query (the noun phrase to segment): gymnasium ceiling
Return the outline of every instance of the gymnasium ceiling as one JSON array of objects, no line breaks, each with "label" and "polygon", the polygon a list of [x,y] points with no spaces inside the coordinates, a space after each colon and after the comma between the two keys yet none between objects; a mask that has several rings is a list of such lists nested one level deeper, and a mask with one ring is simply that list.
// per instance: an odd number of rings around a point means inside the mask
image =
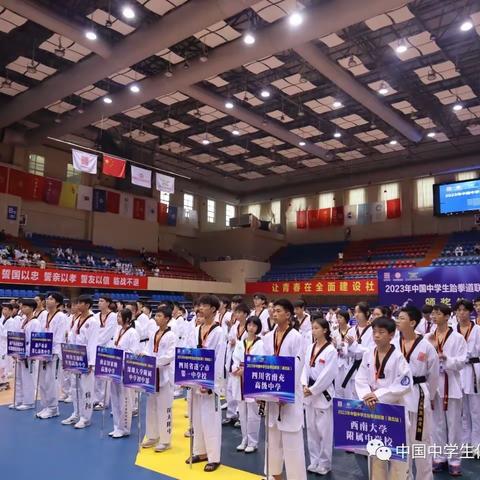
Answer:
[{"label": "gymnasium ceiling", "polygon": [[[98,148],[183,175],[238,195],[395,166],[419,164],[475,154],[480,146],[480,1],[470,0],[301,0],[128,0],[135,18],[124,18],[125,0],[0,0],[0,128],[19,131],[30,145],[41,143],[47,138],[82,138]],[[256,38],[254,45],[244,43],[248,32]],[[96,33],[96,41],[85,38],[87,30]],[[292,25],[291,19],[302,21],[301,25]]]}]

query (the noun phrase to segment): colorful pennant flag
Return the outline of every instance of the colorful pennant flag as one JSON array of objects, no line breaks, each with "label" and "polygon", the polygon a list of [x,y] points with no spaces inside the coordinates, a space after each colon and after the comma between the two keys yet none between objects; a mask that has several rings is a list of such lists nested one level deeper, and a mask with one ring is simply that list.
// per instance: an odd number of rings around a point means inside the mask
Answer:
[{"label": "colorful pennant flag", "polygon": [[342,206],[332,207],[332,211],[331,224],[334,226],[343,226],[344,222],[344,207]]},{"label": "colorful pennant flag", "polygon": [[168,208],[168,212],[167,225],[172,226],[176,226],[177,222],[177,207],[175,206],[171,206],[171,204]]},{"label": "colorful pennant flag", "polygon": [[82,210],[88,211],[92,211],[93,192],[93,188],[89,186],[83,185],[79,185],[77,195],[77,209]]},{"label": "colorful pennant flag", "polygon": [[78,171],[91,174],[97,174],[97,166],[98,156],[94,154],[81,151],[80,150],[72,149],[72,158],[73,168]]},{"label": "colorful pennant flag", "polygon": [[104,154],[103,157],[102,173],[106,175],[111,176],[118,178],[125,178],[126,165],[126,161],[113,156]]},{"label": "colorful pennant flag", "polygon": [[344,224],[347,226],[356,225],[357,223],[357,205],[346,205],[348,206],[344,206]]},{"label": "colorful pennant flag", "polygon": [[399,218],[401,215],[401,203],[400,198],[396,198],[398,199],[392,199],[387,201],[387,217],[388,219]]},{"label": "colorful pennant flag", "polygon": [[107,191],[107,212],[115,214],[119,214],[120,206],[120,193],[109,191]]},{"label": "colorful pennant flag", "polygon": [[12,195],[16,195],[26,199],[28,187],[28,174],[22,171],[14,169],[10,169],[8,187],[8,193]]},{"label": "colorful pennant flag", "polygon": [[159,191],[173,194],[174,192],[175,179],[176,178],[165,175],[158,173],[156,173],[156,189]]},{"label": "colorful pennant flag", "polygon": [[131,180],[132,184],[146,188],[151,188],[151,179],[152,171],[131,165]]},{"label": "colorful pennant flag", "polygon": [[157,210],[158,216],[157,220],[160,225],[168,225],[168,207],[166,204],[162,203],[158,203],[158,208]]},{"label": "colorful pennant flag", "polygon": [[54,205],[58,205],[62,188],[62,182],[59,180],[50,178],[46,178],[45,180],[44,195],[43,199],[45,203]]},{"label": "colorful pennant flag", "polygon": [[102,212],[106,212],[107,210],[107,191],[99,189],[94,189],[93,192],[93,211]]},{"label": "colorful pennant flag", "polygon": [[370,204],[364,203],[365,204],[361,204],[357,205],[357,223],[362,225],[369,224],[370,222]]},{"label": "colorful pennant flag", "polygon": [[76,204],[76,200],[78,185],[67,182],[63,182],[62,185],[59,202],[59,205],[66,208],[75,208]]},{"label": "colorful pennant flag", "polygon": [[297,229],[306,229],[307,227],[307,211],[303,210],[301,210],[296,212],[296,223]]},{"label": "colorful pennant flag", "polygon": [[136,219],[141,220],[145,220],[145,199],[138,198],[134,198],[133,201],[133,218]]},{"label": "colorful pennant flag", "polygon": [[145,219],[149,222],[156,222],[157,220],[157,202],[153,199],[146,199],[145,210]]},{"label": "colorful pennant flag", "polygon": [[386,215],[385,202],[383,201],[381,202],[377,202],[370,204],[371,215],[371,219],[373,223],[375,223],[382,222],[386,220]]},{"label": "colorful pennant flag", "polygon": [[9,171],[8,167],[0,166],[0,193],[6,193],[7,189],[8,181],[8,175]]},{"label": "colorful pennant flag", "polygon": [[29,200],[36,201],[42,201],[44,196],[45,184],[45,179],[44,177],[32,174],[28,174],[28,180],[27,185],[26,194],[25,198]]},{"label": "colorful pennant flag", "polygon": [[132,218],[133,214],[133,198],[131,195],[125,194],[121,193],[123,194],[120,194],[120,206],[119,211],[120,215],[124,216],[125,217]]}]

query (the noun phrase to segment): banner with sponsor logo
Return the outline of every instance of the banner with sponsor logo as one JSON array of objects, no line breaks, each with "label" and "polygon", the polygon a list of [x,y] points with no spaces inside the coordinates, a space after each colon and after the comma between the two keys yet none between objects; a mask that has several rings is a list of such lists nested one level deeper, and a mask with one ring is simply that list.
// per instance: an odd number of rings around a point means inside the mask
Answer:
[{"label": "banner with sponsor logo", "polygon": [[428,304],[444,303],[452,307],[459,298],[467,298],[472,300],[480,295],[480,265],[475,266],[429,267],[378,270],[379,303],[387,305],[394,304],[398,305],[413,304],[419,307]]},{"label": "banner with sponsor logo", "polygon": [[59,286],[72,287],[76,287],[128,289],[147,289],[147,276],[132,276],[119,274],[108,272],[81,272],[72,270],[54,269],[41,269],[29,267],[1,266],[0,271],[0,283],[13,284]]},{"label": "banner with sponsor logo", "polygon": [[246,284],[246,293],[252,294],[257,292],[262,293],[294,294],[313,295],[377,295],[377,279],[360,279],[358,280],[324,280],[273,282],[251,282]]}]

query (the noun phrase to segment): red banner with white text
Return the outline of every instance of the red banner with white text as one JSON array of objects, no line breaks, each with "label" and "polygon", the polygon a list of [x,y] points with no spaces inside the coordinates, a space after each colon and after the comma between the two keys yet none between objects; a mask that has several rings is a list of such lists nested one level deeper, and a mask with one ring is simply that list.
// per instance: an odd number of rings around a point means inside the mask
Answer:
[{"label": "red banner with white text", "polygon": [[376,295],[378,292],[378,284],[376,279],[342,280],[319,280],[313,279],[310,281],[292,281],[270,282],[252,282],[246,284],[246,294],[260,293],[277,294],[327,295]]},{"label": "red banner with white text", "polygon": [[143,290],[147,289],[147,282],[148,280],[146,276],[134,276],[119,274],[108,272],[99,272],[81,271],[57,269],[41,269],[28,267],[6,266],[0,266],[0,284],[16,284],[42,286],[74,287],[97,288],[128,289],[139,289]]}]

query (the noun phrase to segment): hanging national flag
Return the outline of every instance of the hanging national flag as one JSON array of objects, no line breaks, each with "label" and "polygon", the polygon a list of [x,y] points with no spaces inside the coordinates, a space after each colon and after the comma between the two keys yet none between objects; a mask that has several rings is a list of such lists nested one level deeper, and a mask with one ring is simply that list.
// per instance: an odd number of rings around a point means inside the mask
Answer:
[{"label": "hanging national flag", "polygon": [[177,207],[175,206],[169,206],[168,209],[168,213],[167,224],[170,226],[176,226],[177,222]]},{"label": "hanging national flag", "polygon": [[67,182],[63,182],[62,185],[60,197],[59,201],[59,205],[66,208],[75,208],[76,204],[76,200],[78,185]]},{"label": "hanging national flag", "polygon": [[53,205],[58,205],[62,188],[62,182],[59,180],[50,178],[46,178],[45,181],[44,195],[43,199],[45,203]]},{"label": "hanging national flag", "polygon": [[27,198],[28,186],[29,181],[27,173],[19,170],[14,169],[10,169],[8,185],[8,193],[12,195],[20,196],[22,198]]},{"label": "hanging national flag", "polygon": [[157,210],[158,216],[157,220],[160,225],[167,225],[168,223],[168,207],[166,204],[162,203],[158,203],[158,208]]},{"label": "hanging national flag", "polygon": [[26,194],[26,198],[30,200],[37,201],[42,201],[43,199],[45,187],[45,177],[32,174],[28,174],[28,178]]},{"label": "hanging national flag", "polygon": [[307,227],[307,211],[303,210],[301,210],[296,212],[296,225],[297,229],[306,229]]},{"label": "hanging national flag", "polygon": [[326,227],[330,225],[331,223],[331,208],[324,208],[318,210],[318,215],[321,227]]},{"label": "hanging national flag", "polygon": [[135,219],[144,220],[145,218],[145,199],[135,198],[133,200],[133,218]]},{"label": "hanging national flag", "polygon": [[173,194],[174,192],[175,179],[176,178],[165,175],[158,173],[156,173],[156,189],[159,191]]},{"label": "hanging national flag", "polygon": [[344,224],[347,226],[356,225],[357,223],[357,205],[346,205],[348,206],[344,206]]},{"label": "hanging national flag", "polygon": [[370,210],[372,222],[375,223],[382,222],[386,220],[386,215],[385,202],[383,201],[381,202],[377,202],[370,204]]},{"label": "hanging national flag", "polygon": [[315,209],[311,210],[307,210],[307,218],[308,228],[311,229],[316,229],[322,227],[321,222],[319,214],[319,210]]},{"label": "hanging national flag", "polygon": [[7,189],[8,179],[8,174],[9,170],[8,167],[0,166],[0,193],[6,193]]},{"label": "hanging national flag", "polygon": [[93,187],[83,185],[79,185],[77,195],[77,209],[82,210],[88,211],[92,211],[93,191]]},{"label": "hanging national flag", "polygon": [[369,204],[365,203],[366,204],[359,204],[357,207],[357,223],[360,224],[369,224],[370,222],[370,211]]},{"label": "hanging national flag", "polygon": [[131,165],[131,180],[132,184],[146,188],[151,188],[151,177],[152,171]]},{"label": "hanging national flag", "polygon": [[102,173],[111,176],[119,178],[125,178],[126,161],[113,156],[104,154],[103,157]]},{"label": "hanging national flag", "polygon": [[80,150],[72,149],[72,158],[73,168],[78,171],[91,174],[97,174],[97,164],[98,156],[94,154],[81,151]]},{"label": "hanging national flag", "polygon": [[94,189],[93,192],[93,211],[102,212],[106,212],[107,210],[107,191],[99,189]]},{"label": "hanging national flag", "polygon": [[388,219],[399,218],[401,215],[401,203],[400,198],[396,198],[398,199],[392,199],[387,201],[387,217]]},{"label": "hanging national flag", "polygon": [[157,202],[153,199],[146,199],[145,206],[145,217],[146,221],[152,222],[156,222],[157,220]]},{"label": "hanging national flag", "polygon": [[108,191],[107,192],[107,212],[115,214],[119,214],[120,206],[120,194],[116,192]]},{"label": "hanging national flag", "polygon": [[132,218],[133,214],[133,198],[131,195],[123,194],[124,193],[120,194],[120,206],[119,211],[120,215],[124,216],[125,217]]},{"label": "hanging national flag", "polygon": [[344,222],[344,207],[342,206],[332,207],[332,215],[331,224],[335,226],[343,226]]}]

